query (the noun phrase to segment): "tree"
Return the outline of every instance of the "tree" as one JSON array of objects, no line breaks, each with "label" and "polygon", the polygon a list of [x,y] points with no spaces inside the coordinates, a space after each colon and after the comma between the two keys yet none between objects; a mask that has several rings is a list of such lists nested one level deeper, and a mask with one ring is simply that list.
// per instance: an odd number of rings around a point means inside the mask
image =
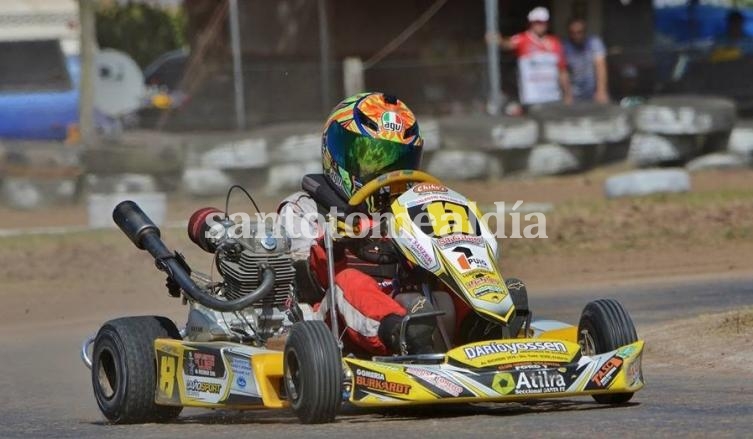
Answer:
[{"label": "tree", "polygon": [[182,10],[178,9],[170,11],[154,7],[147,4],[132,2],[121,4],[117,2],[108,2],[103,4],[98,8],[96,18],[97,39],[100,47],[120,50],[128,54],[143,68],[163,53],[183,47],[186,43],[186,22],[185,15]]}]

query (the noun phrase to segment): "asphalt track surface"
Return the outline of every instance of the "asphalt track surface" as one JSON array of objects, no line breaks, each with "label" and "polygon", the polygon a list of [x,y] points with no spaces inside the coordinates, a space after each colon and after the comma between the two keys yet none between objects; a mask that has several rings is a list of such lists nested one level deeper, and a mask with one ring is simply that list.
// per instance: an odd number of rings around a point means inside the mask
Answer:
[{"label": "asphalt track surface", "polygon": [[[291,412],[263,410],[243,413],[185,410],[179,420],[170,424],[115,426],[105,423],[92,396],[89,373],[77,357],[81,339],[98,328],[94,310],[92,322],[73,322],[48,328],[3,330],[0,340],[0,438],[203,438],[276,438],[357,437],[361,438],[424,437],[440,438],[469,437],[636,437],[753,437],[753,370],[748,374],[686,369],[683,365],[653,368],[651,362],[643,360],[644,371],[648,384],[627,406],[612,407],[595,404],[590,398],[542,401],[528,404],[497,404],[469,406],[440,406],[388,414],[346,410],[333,425],[300,426]],[[695,281],[686,283],[643,284],[598,290],[579,291],[574,287],[538,298],[531,292],[531,305],[538,316],[574,322],[590,297],[616,297],[631,312],[640,333],[641,326],[753,304],[753,278],[748,279]]]}]

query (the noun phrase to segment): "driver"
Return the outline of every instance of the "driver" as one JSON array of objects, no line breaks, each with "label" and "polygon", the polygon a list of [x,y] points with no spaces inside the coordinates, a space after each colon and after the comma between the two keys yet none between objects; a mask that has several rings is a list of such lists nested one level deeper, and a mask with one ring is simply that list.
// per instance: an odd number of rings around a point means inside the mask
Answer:
[{"label": "driver", "polygon": [[[326,252],[323,240],[323,224],[317,223],[317,213],[325,214],[336,208],[339,218],[356,211],[369,215],[385,210],[397,195],[386,187],[357,208],[348,207],[348,200],[360,188],[371,180],[387,172],[402,169],[419,169],[423,143],[416,118],[412,111],[399,98],[381,93],[363,93],[345,99],[336,106],[326,121],[322,138],[323,174],[305,175],[302,183],[303,191],[295,193],[283,200],[278,210],[283,224],[293,224],[297,230],[292,245],[299,280],[308,277],[300,271],[308,272],[309,290],[316,290],[312,297],[309,291],[303,291],[303,301],[311,302],[319,314],[328,321],[329,314],[324,294],[328,281]],[[419,297],[406,308],[392,298],[400,289],[407,269],[390,240],[373,238],[370,232],[367,238],[346,238],[335,241],[335,301],[344,343],[349,350],[381,355],[400,352],[399,335],[402,318],[408,313],[432,311],[431,304]],[[435,318],[413,320],[406,331],[407,351],[411,354],[431,352]],[[320,236],[314,241],[300,236]]]}]

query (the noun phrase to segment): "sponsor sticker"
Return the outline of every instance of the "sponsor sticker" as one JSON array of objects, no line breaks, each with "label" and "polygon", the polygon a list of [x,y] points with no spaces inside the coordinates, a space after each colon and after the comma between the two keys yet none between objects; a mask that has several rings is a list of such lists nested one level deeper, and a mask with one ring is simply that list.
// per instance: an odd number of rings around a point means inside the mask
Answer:
[{"label": "sponsor sticker", "polygon": [[536,370],[546,368],[556,368],[560,365],[557,363],[549,363],[545,362],[537,363],[525,362],[520,363],[508,363],[498,366],[498,370],[512,370],[519,371],[532,370]]},{"label": "sponsor sticker", "polygon": [[473,255],[473,251],[468,248],[463,246],[458,246],[453,249],[453,252],[460,253],[456,261],[461,270],[465,271],[474,270],[489,270],[490,266],[487,260]]},{"label": "sponsor sticker", "polygon": [[436,262],[435,260],[416,238],[407,233],[404,229],[400,229],[400,237],[406,247],[418,260],[425,268],[433,267]]},{"label": "sponsor sticker", "polygon": [[641,358],[639,357],[634,361],[630,364],[627,370],[627,376],[629,380],[629,386],[631,387],[639,384],[643,382],[643,378],[641,364]]},{"label": "sponsor sticker", "polygon": [[567,388],[566,380],[561,373],[552,370],[542,369],[541,370],[525,371],[519,371],[515,385],[515,394],[531,394],[550,393],[565,392]]},{"label": "sponsor sticker", "polygon": [[615,356],[611,358],[601,366],[599,370],[592,379],[592,383],[599,387],[604,388],[609,385],[622,367],[623,361],[620,357]]},{"label": "sponsor sticker", "polygon": [[418,194],[429,193],[444,193],[448,192],[448,188],[442,185],[433,183],[419,183],[413,187],[413,191]]},{"label": "sponsor sticker", "polygon": [[633,355],[637,350],[637,349],[634,345],[631,345],[620,348],[617,352],[616,355],[622,358],[625,359]]},{"label": "sponsor sticker", "polygon": [[251,364],[249,358],[230,354],[228,357],[231,369],[235,378],[231,389],[240,394],[256,394],[256,390],[252,374]]},{"label": "sponsor sticker", "polygon": [[247,383],[246,379],[242,376],[238,376],[236,380],[236,384],[241,388],[245,388],[247,384]]},{"label": "sponsor sticker", "polygon": [[402,131],[403,126],[403,122],[401,117],[395,112],[388,111],[383,113],[381,117],[382,129],[388,131],[395,131],[397,132]]},{"label": "sponsor sticker", "polygon": [[469,244],[477,246],[484,246],[485,243],[483,238],[475,236],[463,234],[453,234],[437,239],[437,243],[440,247],[445,248],[457,245],[458,244]]},{"label": "sponsor sticker", "polygon": [[378,391],[397,394],[408,394],[412,386],[395,382],[387,381],[385,377],[382,373],[359,368],[357,368],[355,372],[355,382],[356,386]]},{"label": "sponsor sticker", "polygon": [[464,351],[466,358],[470,360],[496,354],[509,354],[514,355],[518,353],[527,352],[560,353],[567,353],[568,350],[565,344],[561,342],[547,341],[508,342],[500,342],[492,341],[485,344],[465,347]]},{"label": "sponsor sticker", "polygon": [[200,394],[202,393],[217,394],[221,393],[222,385],[218,383],[214,383],[203,381],[196,379],[191,379],[186,382],[186,389],[189,394]]},{"label": "sponsor sticker", "polygon": [[249,376],[252,372],[250,362],[247,358],[233,356],[230,357],[231,361],[231,369],[235,375],[240,375]]},{"label": "sponsor sticker", "polygon": [[411,208],[411,207],[427,205],[433,202],[439,201],[444,202],[448,202],[460,205],[463,205],[468,201],[466,200],[455,197],[448,193],[447,194],[439,193],[429,193],[429,194],[420,196],[414,200],[407,202],[405,205],[406,208]]},{"label": "sponsor sticker", "polygon": [[184,362],[184,372],[188,375],[202,377],[220,377],[224,376],[224,364],[218,354],[208,352],[190,351],[186,351]]},{"label": "sponsor sticker", "polygon": [[515,390],[516,386],[516,382],[511,373],[498,373],[493,378],[491,387],[501,395],[507,395],[511,393]]},{"label": "sponsor sticker", "polygon": [[409,367],[404,370],[408,374],[418,378],[438,388],[455,397],[459,396],[464,391],[463,387],[453,382],[446,378],[431,371],[425,369]]},{"label": "sponsor sticker", "polygon": [[486,275],[482,275],[466,282],[466,287],[470,290],[481,290],[483,287],[487,293],[490,289],[497,288],[496,291],[500,292],[502,291],[498,284],[499,282],[498,280],[490,276]]}]

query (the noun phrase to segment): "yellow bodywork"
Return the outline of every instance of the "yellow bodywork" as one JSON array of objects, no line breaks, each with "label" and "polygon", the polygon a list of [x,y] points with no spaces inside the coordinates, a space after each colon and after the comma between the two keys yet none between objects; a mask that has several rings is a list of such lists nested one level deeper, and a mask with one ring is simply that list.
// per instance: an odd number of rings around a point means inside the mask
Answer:
[{"label": "yellow bodywork", "polygon": [[[157,339],[154,344],[157,363],[157,377],[156,402],[160,404],[210,408],[252,409],[265,407],[272,408],[282,408],[287,406],[287,401],[281,396],[283,369],[283,352],[252,348],[235,343],[217,342],[192,342],[170,339]],[[211,360],[205,363],[206,370],[197,369],[192,361],[199,355]],[[243,388],[239,388],[239,383],[243,383]]]},{"label": "yellow bodywork", "polygon": [[555,348],[551,352],[533,351],[512,353],[506,352],[495,352],[469,359],[462,354],[463,350],[487,346],[489,342],[476,343],[449,351],[445,363],[435,365],[401,364],[344,358],[352,377],[350,384],[350,403],[365,407],[374,406],[418,405],[446,403],[502,402],[544,398],[567,397],[611,393],[632,393],[643,387],[641,359],[644,342],[638,341],[612,352],[581,359],[577,345],[563,340],[522,339],[498,341],[500,346],[537,341]]},{"label": "yellow bodywork", "polygon": [[[575,326],[545,333],[545,338],[494,340],[472,343],[450,350],[439,364],[416,364],[376,361],[347,357],[343,359],[344,376],[344,390],[349,402],[357,406],[387,406],[450,403],[500,402],[609,393],[627,393],[636,391],[643,387],[641,360],[644,342],[638,341],[611,352],[589,357],[583,357],[575,340]],[[192,342],[169,339],[156,339],[155,346],[157,364],[156,403],[166,405],[231,409],[282,408],[288,406],[283,390],[283,353],[226,342]],[[239,389],[240,377],[245,388]],[[205,369],[191,368],[197,364]],[[212,373],[216,376],[200,376]]]}]

